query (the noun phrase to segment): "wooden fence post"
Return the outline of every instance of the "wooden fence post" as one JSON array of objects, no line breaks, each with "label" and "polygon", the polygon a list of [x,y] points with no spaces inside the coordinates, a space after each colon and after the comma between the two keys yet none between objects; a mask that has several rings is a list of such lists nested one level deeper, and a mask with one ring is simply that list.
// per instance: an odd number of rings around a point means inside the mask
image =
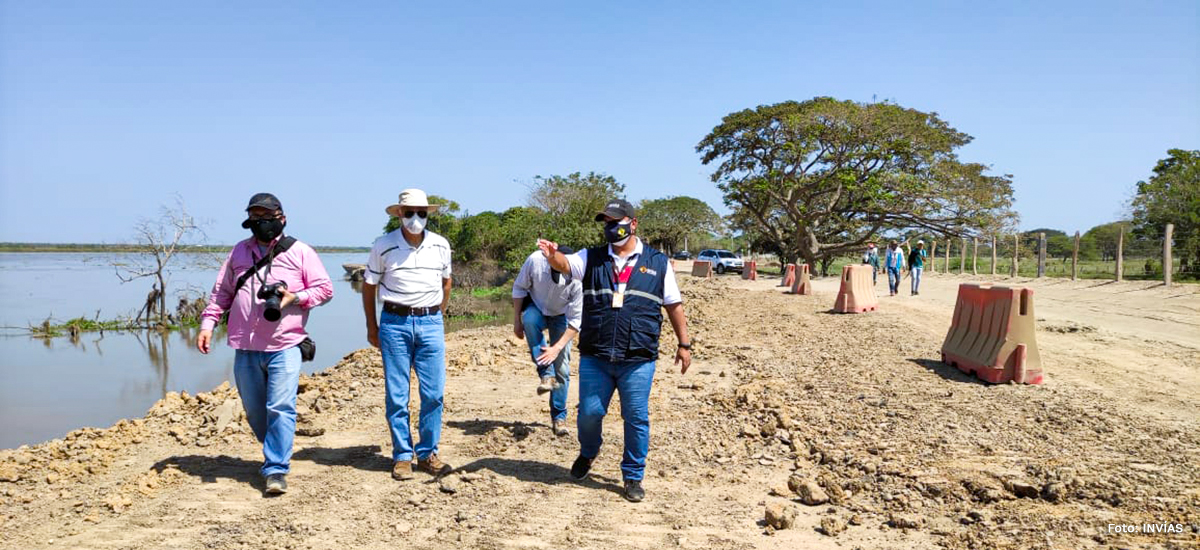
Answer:
[{"label": "wooden fence post", "polygon": [[1076,280],[1078,276],[1078,261],[1080,241],[1080,232],[1076,231],[1074,239],[1074,247],[1072,261],[1072,280]]},{"label": "wooden fence post", "polygon": [[1045,272],[1046,246],[1046,238],[1044,232],[1039,232],[1038,237],[1037,273],[1037,277],[1040,278],[1044,276]]},{"label": "wooden fence post", "polygon": [[1173,261],[1172,256],[1172,242],[1174,225],[1171,223],[1166,224],[1163,247],[1163,258],[1164,280],[1165,286],[1170,287],[1172,284]]},{"label": "wooden fence post", "polygon": [[929,271],[935,273],[937,272],[936,265],[936,254],[937,240],[931,240],[930,258],[930,262]]},{"label": "wooden fence post", "polygon": [[950,274],[950,261],[951,243],[952,241],[948,238],[946,243],[946,247],[944,259],[944,274]]},{"label": "wooden fence post", "polygon": [[966,254],[967,249],[966,244],[966,236],[961,237],[960,250],[960,269],[959,274],[964,276],[965,272]]},{"label": "wooden fence post", "polygon": [[1010,273],[1010,277],[1015,278],[1018,276],[1019,271],[1018,267],[1019,249],[1019,240],[1020,236],[1018,232],[1014,236],[1014,243],[1013,258]]},{"label": "wooden fence post", "polygon": [[1119,282],[1123,280],[1123,252],[1124,230],[1124,226],[1119,226],[1119,232],[1116,255],[1116,276],[1115,280]]},{"label": "wooden fence post", "polygon": [[978,245],[978,241],[977,237],[972,237],[973,248],[972,261],[972,275],[978,275],[977,267]]},{"label": "wooden fence post", "polygon": [[994,276],[997,274],[997,251],[996,247],[997,239],[993,233],[991,240],[991,250],[992,256],[991,271],[991,275]]}]

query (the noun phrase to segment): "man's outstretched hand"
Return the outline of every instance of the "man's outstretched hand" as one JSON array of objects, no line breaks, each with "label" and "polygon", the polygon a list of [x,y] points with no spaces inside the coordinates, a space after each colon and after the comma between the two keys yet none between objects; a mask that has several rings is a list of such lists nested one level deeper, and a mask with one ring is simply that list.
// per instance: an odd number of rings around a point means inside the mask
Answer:
[{"label": "man's outstretched hand", "polygon": [[552,241],[538,238],[537,245],[547,259],[551,258],[558,252],[558,244]]}]

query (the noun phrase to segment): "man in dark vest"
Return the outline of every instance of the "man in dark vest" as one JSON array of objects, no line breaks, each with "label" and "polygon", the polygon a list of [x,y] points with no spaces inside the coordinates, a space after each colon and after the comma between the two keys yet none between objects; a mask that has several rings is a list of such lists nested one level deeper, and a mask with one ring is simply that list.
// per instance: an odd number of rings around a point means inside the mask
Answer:
[{"label": "man in dark vest", "polygon": [[691,363],[691,348],[681,296],[668,258],[661,252],[645,245],[635,236],[637,225],[634,208],[627,202],[617,198],[609,202],[594,220],[605,223],[606,246],[586,249],[570,256],[559,252],[557,243],[539,239],[538,245],[554,269],[582,281],[583,303],[580,337],[579,402],[577,425],[581,451],[571,468],[571,475],[580,481],[586,477],[602,445],[602,423],[614,390],[619,393],[624,429],[624,451],[621,463],[625,499],[639,503],[645,496],[641,486],[649,447],[649,396],[655,370],[664,307],[679,340],[674,361],[685,374]]}]

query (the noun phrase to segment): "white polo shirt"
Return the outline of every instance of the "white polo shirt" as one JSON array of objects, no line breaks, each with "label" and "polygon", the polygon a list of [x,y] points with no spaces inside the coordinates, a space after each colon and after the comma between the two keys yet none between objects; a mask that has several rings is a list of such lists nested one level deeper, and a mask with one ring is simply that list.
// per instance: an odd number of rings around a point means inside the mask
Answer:
[{"label": "white polo shirt", "polygon": [[[669,305],[681,303],[682,299],[672,266],[668,260],[664,283],[664,305]],[[588,249],[585,248],[574,254],[566,255],[571,272],[573,278],[582,281],[584,271],[587,264]],[[635,236],[637,240],[634,251],[626,258],[619,257],[613,250],[612,245],[608,246],[608,253],[613,259],[615,268],[619,271],[627,264],[635,265],[644,248],[642,241]]]},{"label": "white polo shirt", "polygon": [[414,247],[404,239],[403,229],[397,229],[377,239],[372,246],[364,278],[365,283],[379,286],[378,297],[385,301],[411,307],[431,307],[440,305],[443,301],[442,280],[451,278],[451,251],[449,242],[443,237],[426,229],[421,245]]},{"label": "white polo shirt", "polygon": [[581,328],[582,306],[582,287],[580,279],[560,274],[559,281],[555,281],[548,261],[539,249],[528,256],[514,281],[511,295],[515,299],[522,299],[530,295],[534,306],[546,316],[565,315],[569,326],[577,330]]}]

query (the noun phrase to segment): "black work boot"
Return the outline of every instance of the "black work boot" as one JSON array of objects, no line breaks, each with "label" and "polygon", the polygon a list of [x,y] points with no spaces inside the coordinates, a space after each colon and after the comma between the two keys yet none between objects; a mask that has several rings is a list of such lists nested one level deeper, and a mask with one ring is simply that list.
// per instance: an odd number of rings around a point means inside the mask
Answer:
[{"label": "black work boot", "polygon": [[576,480],[583,480],[588,474],[592,465],[594,458],[587,458],[581,455],[574,461],[569,474]]},{"label": "black work boot", "polygon": [[642,488],[640,480],[625,480],[624,485],[624,496],[628,501],[636,503],[640,502],[644,499],[645,495],[644,489]]}]

